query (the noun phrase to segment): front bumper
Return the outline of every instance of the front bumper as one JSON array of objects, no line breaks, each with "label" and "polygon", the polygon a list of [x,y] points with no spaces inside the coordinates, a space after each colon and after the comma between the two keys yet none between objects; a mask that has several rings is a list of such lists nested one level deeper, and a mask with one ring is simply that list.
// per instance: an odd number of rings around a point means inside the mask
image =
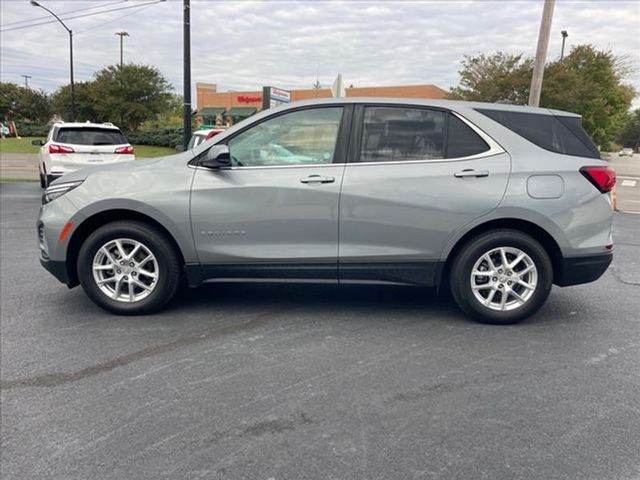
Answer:
[{"label": "front bumper", "polygon": [[592,282],[600,278],[611,264],[613,256],[612,252],[602,253],[604,254],[574,257],[567,257],[563,259],[560,268],[554,283],[560,286],[566,286],[582,284]]},{"label": "front bumper", "polygon": [[77,215],[77,209],[65,195],[41,206],[36,224],[37,239],[40,253],[40,261],[43,267],[56,277],[60,281],[70,286],[74,285],[71,275],[67,268],[67,249],[71,238],[61,239],[60,236],[67,223],[72,222],[79,225],[83,219]]},{"label": "front bumper", "polygon": [[40,262],[43,267],[48,271],[57,279],[68,286],[70,286],[66,263],[65,261],[57,261],[40,258]]}]

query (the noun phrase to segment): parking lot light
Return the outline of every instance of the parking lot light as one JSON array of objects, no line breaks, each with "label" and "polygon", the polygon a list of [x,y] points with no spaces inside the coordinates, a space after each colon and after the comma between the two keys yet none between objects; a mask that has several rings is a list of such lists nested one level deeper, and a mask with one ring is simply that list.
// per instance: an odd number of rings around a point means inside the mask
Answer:
[{"label": "parking lot light", "polygon": [[71,98],[71,121],[75,121],[75,89],[74,84],[73,61],[73,32],[56,14],[46,7],[35,0],[30,0],[30,3],[32,6],[41,8],[51,14],[67,31],[69,35],[70,53],[70,76]]}]

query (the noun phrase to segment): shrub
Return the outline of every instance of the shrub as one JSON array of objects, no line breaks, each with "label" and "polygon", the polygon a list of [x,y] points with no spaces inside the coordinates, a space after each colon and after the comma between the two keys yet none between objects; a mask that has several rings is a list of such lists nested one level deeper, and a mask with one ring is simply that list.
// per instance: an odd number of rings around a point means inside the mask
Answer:
[{"label": "shrub", "polygon": [[50,129],[50,125],[44,124],[33,124],[17,122],[16,126],[18,133],[21,137],[46,137]]},{"label": "shrub", "polygon": [[182,128],[163,128],[155,130],[131,132],[125,133],[128,141],[132,144],[169,147],[172,148],[182,143]]}]

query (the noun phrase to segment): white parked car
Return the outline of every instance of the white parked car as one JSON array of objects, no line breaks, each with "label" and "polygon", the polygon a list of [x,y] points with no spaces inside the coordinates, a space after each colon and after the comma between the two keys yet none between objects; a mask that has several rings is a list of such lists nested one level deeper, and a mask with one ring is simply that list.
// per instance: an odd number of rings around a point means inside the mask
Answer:
[{"label": "white parked car", "polygon": [[225,131],[225,128],[221,127],[209,128],[205,127],[201,127],[200,129],[195,131],[192,136],[189,142],[187,149],[190,150],[219,134]]},{"label": "white parked car", "polygon": [[633,149],[629,147],[624,147],[626,148],[623,148],[619,151],[618,156],[629,156],[633,157],[633,153],[634,153]]},{"label": "white parked car", "polygon": [[90,165],[99,165],[120,162],[131,161],[135,159],[134,150],[118,127],[110,123],[54,123],[45,141],[35,139],[32,143],[41,147],[38,156],[38,165],[41,187],[45,188],[54,180],[65,174]]}]

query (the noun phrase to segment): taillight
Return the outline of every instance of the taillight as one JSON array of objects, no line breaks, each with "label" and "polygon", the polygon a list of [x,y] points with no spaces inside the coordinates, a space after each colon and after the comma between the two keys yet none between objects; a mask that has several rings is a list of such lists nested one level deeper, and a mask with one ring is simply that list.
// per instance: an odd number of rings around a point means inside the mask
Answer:
[{"label": "taillight", "polygon": [[220,133],[222,132],[220,131],[211,131],[213,132],[209,132],[206,137],[207,140],[211,138]]},{"label": "taillight", "polygon": [[50,144],[48,148],[49,153],[52,154],[57,154],[74,153],[74,152],[73,148],[65,146],[53,144]]},{"label": "taillight", "polygon": [[134,154],[134,148],[130,145],[127,146],[116,148],[114,153],[121,154]]},{"label": "taillight", "polygon": [[606,193],[611,191],[615,185],[616,181],[616,174],[613,168],[606,166],[595,166],[591,167],[584,167],[579,170],[601,193]]}]

